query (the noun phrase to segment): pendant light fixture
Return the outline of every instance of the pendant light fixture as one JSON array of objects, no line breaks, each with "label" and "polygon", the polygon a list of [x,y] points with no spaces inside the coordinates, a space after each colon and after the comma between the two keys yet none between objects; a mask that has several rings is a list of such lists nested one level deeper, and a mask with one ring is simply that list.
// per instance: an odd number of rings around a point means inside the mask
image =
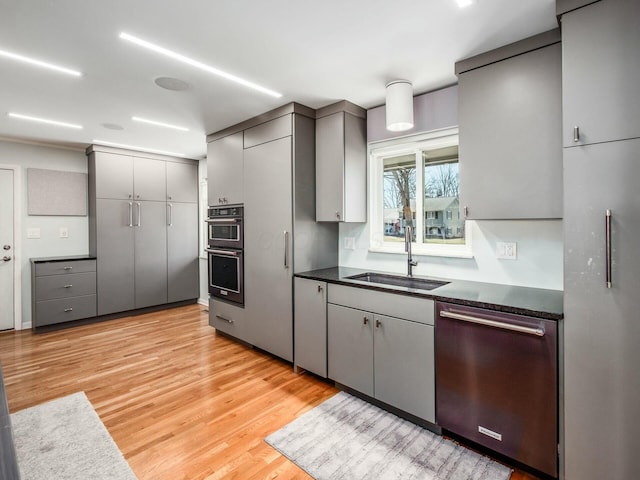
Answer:
[{"label": "pendant light fixture", "polygon": [[404,80],[396,80],[386,84],[386,126],[387,130],[396,132],[408,130],[414,127],[413,102],[413,92],[411,82]]}]

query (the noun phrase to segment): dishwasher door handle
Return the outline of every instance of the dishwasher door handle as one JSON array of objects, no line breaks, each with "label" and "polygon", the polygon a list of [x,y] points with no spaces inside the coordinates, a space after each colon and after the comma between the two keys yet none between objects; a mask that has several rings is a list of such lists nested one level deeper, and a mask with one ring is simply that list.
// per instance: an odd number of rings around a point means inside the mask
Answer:
[{"label": "dishwasher door handle", "polygon": [[463,321],[502,329],[542,337],[545,335],[544,329],[540,328],[528,327],[501,322],[453,312],[443,310],[439,313],[441,317],[449,318]]}]

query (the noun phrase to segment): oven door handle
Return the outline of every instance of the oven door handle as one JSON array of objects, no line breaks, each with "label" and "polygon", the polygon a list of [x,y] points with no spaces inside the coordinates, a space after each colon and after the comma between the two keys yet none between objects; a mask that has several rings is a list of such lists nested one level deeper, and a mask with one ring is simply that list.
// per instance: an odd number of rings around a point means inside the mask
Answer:
[{"label": "oven door handle", "polygon": [[239,219],[233,218],[209,218],[205,221],[208,223],[238,223]]},{"label": "oven door handle", "polygon": [[239,252],[231,251],[227,250],[207,249],[206,250],[207,252],[219,255],[237,257],[239,254]]}]

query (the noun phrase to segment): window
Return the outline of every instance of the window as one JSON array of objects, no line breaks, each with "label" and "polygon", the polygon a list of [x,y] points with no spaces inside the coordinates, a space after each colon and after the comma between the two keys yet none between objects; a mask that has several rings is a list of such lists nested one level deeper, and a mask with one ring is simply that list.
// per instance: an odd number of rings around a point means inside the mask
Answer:
[{"label": "window", "polygon": [[376,251],[403,252],[406,226],[412,227],[412,241],[415,254],[471,257],[470,243],[466,234],[464,217],[460,215],[459,192],[458,145],[457,128],[374,145],[370,150],[372,164],[371,173],[371,237],[370,248]]}]

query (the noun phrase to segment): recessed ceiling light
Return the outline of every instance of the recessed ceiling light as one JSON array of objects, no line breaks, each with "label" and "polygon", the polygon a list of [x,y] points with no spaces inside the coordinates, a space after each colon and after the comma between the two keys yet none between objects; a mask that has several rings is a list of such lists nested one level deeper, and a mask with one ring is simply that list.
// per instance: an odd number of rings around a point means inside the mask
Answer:
[{"label": "recessed ceiling light", "polygon": [[174,129],[176,130],[185,131],[185,132],[189,130],[188,128],[178,126],[161,122],[151,120],[142,118],[140,117],[134,116],[133,115],[132,120],[157,126]]},{"label": "recessed ceiling light", "polygon": [[124,130],[124,127],[118,124],[112,123],[102,123],[101,126],[107,129],[112,130],[117,130],[119,131]]},{"label": "recessed ceiling light", "polygon": [[123,148],[134,150],[156,153],[167,155],[176,156],[185,156],[185,154],[166,151],[155,149],[137,146],[123,144],[101,140],[94,139],[92,142],[98,144]]},{"label": "recessed ceiling light", "polygon": [[168,77],[159,77],[154,80],[155,84],[162,88],[173,91],[184,91],[190,89],[190,85],[186,82],[182,80],[176,78]]},{"label": "recessed ceiling light", "polygon": [[457,3],[460,8],[464,8],[474,4],[477,3],[477,0],[456,0]]},{"label": "recessed ceiling light", "polygon": [[81,72],[73,70],[46,62],[32,58],[10,52],[2,50],[0,50],[0,56],[13,59],[19,61],[30,64],[38,66],[70,75],[75,76],[82,76]]},{"label": "recessed ceiling light", "polygon": [[169,57],[192,66],[222,77],[266,94],[277,98],[282,97],[282,94],[266,88],[211,66],[205,64],[165,48],[136,37],[122,31],[119,36],[120,38]]},{"label": "recessed ceiling light", "polygon": [[7,115],[10,117],[42,123],[43,123],[70,128],[79,129],[83,128],[81,125],[68,123],[55,120],[48,119],[15,113],[9,112]]}]

